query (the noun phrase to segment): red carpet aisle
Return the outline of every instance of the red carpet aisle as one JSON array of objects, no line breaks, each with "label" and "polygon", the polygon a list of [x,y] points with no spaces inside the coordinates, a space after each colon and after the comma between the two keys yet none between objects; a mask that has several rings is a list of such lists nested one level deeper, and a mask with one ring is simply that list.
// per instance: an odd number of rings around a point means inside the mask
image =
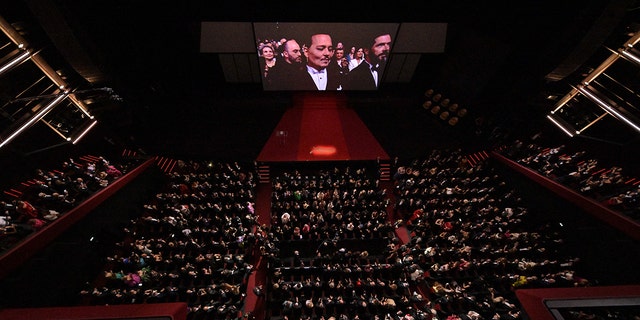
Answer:
[{"label": "red carpet aisle", "polygon": [[245,301],[244,312],[245,314],[252,313],[255,317],[256,320],[262,320],[265,318],[266,308],[265,299],[264,295],[260,297],[254,293],[254,288],[261,285],[265,288],[267,266],[266,265],[266,260],[260,257],[254,267],[255,269],[249,277],[247,284],[247,289]]},{"label": "red carpet aisle", "polygon": [[[396,201],[394,190],[394,183],[392,179],[391,181],[387,181],[381,182],[381,188],[385,188],[387,190],[386,194],[390,201],[390,204],[387,208],[388,220],[393,223],[397,222],[403,217],[397,216],[396,217],[394,208]],[[406,221],[401,222],[403,223],[398,224],[395,230],[395,234],[400,240],[399,246],[409,243],[411,239],[415,234],[409,232],[406,226]],[[428,296],[429,289],[423,282],[422,284],[414,285],[411,290],[419,292],[424,297]]]},{"label": "red carpet aisle", "polygon": [[[388,221],[393,223],[397,222],[400,217],[396,217],[394,213],[395,197],[393,192],[394,188],[394,184],[393,181],[384,181],[379,184],[382,189],[386,189],[386,194],[390,201],[389,205],[387,208],[387,213]],[[403,222],[402,224],[399,224],[395,230],[396,235],[400,240],[402,244],[407,244],[410,240],[410,236],[408,231]]]},{"label": "red carpet aisle", "polygon": [[285,113],[257,158],[258,162],[359,160],[374,160],[378,158],[388,161],[389,157],[369,130],[354,111],[348,107],[345,98],[333,93],[314,93],[302,94],[294,99],[294,106]]},{"label": "red carpet aisle", "polygon": [[[266,312],[266,305],[263,297],[258,297],[253,291],[255,287],[261,285],[266,289],[266,279],[267,265],[266,260],[261,258],[259,248],[255,248],[254,252],[257,262],[247,282],[247,288],[244,311],[246,313],[250,312],[255,316],[256,320],[263,320]],[[271,205],[271,184],[267,183],[261,183],[257,185],[256,196],[256,202],[254,206],[255,212],[257,219],[259,225],[270,225]]]},{"label": "red carpet aisle", "polygon": [[272,188],[270,183],[261,183],[257,185],[256,196],[256,202],[254,206],[256,215],[258,216],[258,225],[265,225],[269,226],[271,221],[271,200]]}]

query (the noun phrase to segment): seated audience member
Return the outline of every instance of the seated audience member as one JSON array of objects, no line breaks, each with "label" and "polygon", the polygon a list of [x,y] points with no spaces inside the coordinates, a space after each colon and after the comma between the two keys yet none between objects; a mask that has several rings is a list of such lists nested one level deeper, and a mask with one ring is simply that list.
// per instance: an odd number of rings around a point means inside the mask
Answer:
[{"label": "seated audience member", "polygon": [[516,162],[537,171],[542,175],[559,183],[585,196],[600,202],[633,219],[637,219],[640,208],[636,201],[632,206],[622,205],[628,194],[633,193],[633,183],[637,181],[637,178],[624,175],[622,168],[616,165],[605,167],[599,159],[589,158],[586,151],[571,151],[564,145],[546,148],[535,143],[525,144],[522,140],[517,140],[502,152]]},{"label": "seated audience member", "polygon": [[108,165],[106,169],[106,173],[111,177],[114,179],[116,179],[122,176],[122,172],[119,170],[113,165]]},{"label": "seated audience member", "polygon": [[0,227],[4,227],[12,224],[11,220],[13,219],[9,216],[0,216]]},{"label": "seated audience member", "polygon": [[43,228],[46,224],[47,223],[43,220],[38,218],[32,218],[27,221],[27,223],[31,226],[34,231],[38,231]]},{"label": "seated audience member", "polygon": [[17,222],[26,222],[31,219],[35,219],[39,218],[39,213],[37,209],[30,203],[24,200],[18,200],[16,206],[16,210],[18,214]]}]

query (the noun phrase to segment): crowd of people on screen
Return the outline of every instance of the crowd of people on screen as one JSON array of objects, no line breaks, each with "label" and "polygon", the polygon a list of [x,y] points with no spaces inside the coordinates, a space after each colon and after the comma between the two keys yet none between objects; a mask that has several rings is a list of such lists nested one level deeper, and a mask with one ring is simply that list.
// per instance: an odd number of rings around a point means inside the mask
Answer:
[{"label": "crowd of people on screen", "polygon": [[[380,87],[392,45],[392,32],[379,30],[374,33],[364,32],[361,39],[352,43],[342,43],[338,34],[319,33],[311,32],[307,35],[296,38],[284,37],[278,40],[272,39],[265,39],[257,42],[257,46],[263,86],[267,90],[318,90],[322,91],[359,90],[375,90]],[[347,52],[349,45],[352,49]]]}]

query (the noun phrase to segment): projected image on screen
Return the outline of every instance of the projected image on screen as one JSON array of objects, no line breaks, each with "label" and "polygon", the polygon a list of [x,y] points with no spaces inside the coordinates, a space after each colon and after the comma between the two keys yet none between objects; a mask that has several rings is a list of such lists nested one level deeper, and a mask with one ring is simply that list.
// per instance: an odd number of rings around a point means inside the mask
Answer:
[{"label": "projected image on screen", "polygon": [[256,37],[256,46],[263,87],[266,91],[357,91],[377,90],[382,82],[386,65],[392,57],[392,49],[399,24],[385,23],[254,23],[254,33]]}]

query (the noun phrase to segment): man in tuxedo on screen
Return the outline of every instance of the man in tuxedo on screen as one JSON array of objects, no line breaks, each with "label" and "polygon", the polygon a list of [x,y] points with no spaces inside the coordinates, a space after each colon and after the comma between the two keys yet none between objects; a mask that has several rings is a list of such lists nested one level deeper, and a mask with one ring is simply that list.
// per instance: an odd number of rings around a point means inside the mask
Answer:
[{"label": "man in tuxedo on screen", "polygon": [[294,79],[293,75],[300,73],[304,66],[302,59],[302,50],[298,42],[294,39],[288,39],[282,45],[282,57],[283,63],[276,64],[271,70],[269,75],[270,77],[269,81],[265,84],[265,88],[269,90],[290,90],[295,89],[296,83],[293,81]]},{"label": "man in tuxedo on screen", "polygon": [[325,91],[340,90],[341,86],[338,75],[333,73],[327,68],[331,62],[334,52],[331,36],[329,34],[319,33],[311,36],[309,44],[305,50],[305,54],[307,62],[306,67],[300,72],[296,78],[296,90],[316,90]]},{"label": "man in tuxedo on screen", "polygon": [[390,34],[386,33],[377,36],[373,39],[366,52],[365,61],[349,72],[343,85],[345,90],[375,90],[379,88],[387,61],[389,57],[392,44],[392,39]]}]

